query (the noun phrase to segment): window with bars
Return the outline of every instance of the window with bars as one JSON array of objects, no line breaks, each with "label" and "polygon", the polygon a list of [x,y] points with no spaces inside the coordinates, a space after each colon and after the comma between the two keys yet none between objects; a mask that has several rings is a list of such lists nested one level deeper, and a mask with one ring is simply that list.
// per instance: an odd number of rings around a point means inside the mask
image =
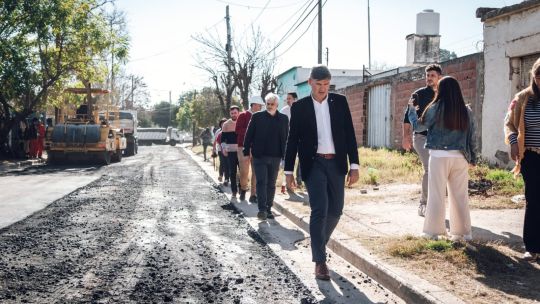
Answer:
[{"label": "window with bars", "polygon": [[530,73],[529,73],[535,61],[539,58],[540,58],[540,53],[536,53],[536,54],[529,55],[527,56],[521,57],[520,76],[520,90],[526,88],[530,83]]}]

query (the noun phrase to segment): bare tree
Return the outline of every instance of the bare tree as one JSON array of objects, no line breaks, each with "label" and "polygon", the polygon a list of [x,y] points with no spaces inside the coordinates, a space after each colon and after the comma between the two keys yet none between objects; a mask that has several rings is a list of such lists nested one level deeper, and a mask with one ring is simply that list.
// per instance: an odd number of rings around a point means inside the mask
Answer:
[{"label": "bare tree", "polygon": [[263,61],[260,75],[259,88],[258,86],[262,99],[269,93],[275,93],[278,88],[278,84],[277,79],[274,75],[275,59],[272,59]]},{"label": "bare tree", "polygon": [[237,45],[234,52],[235,56],[231,65],[229,65],[230,71],[235,80],[240,96],[242,100],[242,104],[245,109],[249,108],[248,101],[251,92],[252,84],[257,72],[262,66],[265,61],[264,56],[266,52],[264,46],[265,39],[264,38],[259,30],[256,31],[252,30],[251,40],[249,40],[242,46]]},{"label": "bare tree", "polygon": [[226,44],[221,42],[218,37],[208,33],[208,37],[201,34],[191,37],[196,41],[200,43],[202,47],[198,51],[197,56],[196,54],[197,67],[207,72],[214,84],[215,92],[220,104],[223,115],[227,116],[229,111],[228,110],[232,103],[232,97],[237,85],[233,76],[231,75],[229,67],[231,60],[229,60],[227,50],[225,46]]},{"label": "bare tree", "polygon": [[[258,89],[265,88],[263,92],[266,93],[275,90],[275,80],[272,75],[274,67],[275,60],[268,60],[267,56],[269,47],[260,30],[252,30],[252,34],[243,41],[237,41],[232,43],[235,47],[231,50],[232,58],[228,58],[228,51],[225,42],[219,40],[219,36],[210,34],[193,36],[193,39],[200,43],[202,47],[198,51],[196,58],[198,63],[198,67],[209,73],[214,84],[218,98],[222,107],[223,114],[228,116],[228,110],[232,102],[234,92],[237,89],[242,101],[242,105],[247,110],[249,97],[256,87],[255,83],[259,82]],[[273,88],[271,82],[274,81]]]},{"label": "bare tree", "polygon": [[119,106],[125,109],[145,108],[149,105],[150,101],[150,95],[146,84],[143,77],[132,74],[127,75],[120,75],[117,77],[115,77],[116,84],[114,93],[116,97],[115,99],[119,101],[118,107]]}]

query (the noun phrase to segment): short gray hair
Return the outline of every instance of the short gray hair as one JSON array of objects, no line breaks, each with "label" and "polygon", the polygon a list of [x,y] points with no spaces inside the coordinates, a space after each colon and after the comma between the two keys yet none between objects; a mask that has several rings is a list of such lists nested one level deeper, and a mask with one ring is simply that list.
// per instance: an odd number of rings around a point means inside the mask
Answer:
[{"label": "short gray hair", "polygon": [[313,67],[312,68],[310,74],[310,78],[316,80],[330,80],[331,78],[331,74],[329,68],[324,65],[317,65]]},{"label": "short gray hair", "polygon": [[265,96],[265,100],[266,102],[274,100],[278,103],[279,103],[279,99],[280,99],[278,95],[274,93],[269,93]]}]

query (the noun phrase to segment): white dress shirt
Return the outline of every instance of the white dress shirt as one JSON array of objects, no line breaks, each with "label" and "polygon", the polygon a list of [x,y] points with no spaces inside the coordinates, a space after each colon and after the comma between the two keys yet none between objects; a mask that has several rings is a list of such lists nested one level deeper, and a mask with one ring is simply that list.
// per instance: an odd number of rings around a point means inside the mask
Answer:
[{"label": "white dress shirt", "polygon": [[[332,133],[331,125],[331,121],[328,102],[328,94],[323,101],[319,103],[312,97],[315,112],[317,129],[317,139],[318,137],[317,153],[324,154],[335,154],[335,148]],[[350,163],[350,169],[355,170],[359,169],[359,164]],[[286,171],[285,174],[294,174],[290,171]]]},{"label": "white dress shirt", "polygon": [[287,105],[283,107],[280,111],[280,113],[284,114],[285,115],[289,118],[289,123],[290,121],[290,115],[291,117],[290,111],[290,107]]},{"label": "white dress shirt", "polygon": [[315,112],[317,129],[317,136],[318,140],[317,153],[324,154],[335,154],[335,150],[332,133],[331,124],[328,101],[328,94],[325,99],[321,103],[312,98]]}]

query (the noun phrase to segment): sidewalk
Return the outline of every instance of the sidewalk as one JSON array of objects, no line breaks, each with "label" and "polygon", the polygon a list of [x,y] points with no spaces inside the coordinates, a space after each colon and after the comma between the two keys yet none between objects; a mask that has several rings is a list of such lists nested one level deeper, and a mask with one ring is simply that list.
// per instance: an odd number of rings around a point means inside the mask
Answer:
[{"label": "sidewalk", "polygon": [[[328,246],[335,253],[371,277],[408,303],[464,303],[461,299],[444,289],[434,285],[414,274],[399,267],[391,265],[383,258],[376,256],[361,244],[361,240],[410,235],[418,236],[421,234],[424,218],[417,216],[417,202],[420,191],[420,185],[384,185],[377,188],[366,189],[368,193],[362,194],[360,190],[353,189],[347,190],[344,212]],[[505,209],[507,210],[471,210],[471,218],[473,229],[473,239],[483,241],[496,241],[501,243],[521,246],[522,240],[523,210]],[[308,204],[309,200],[305,192],[297,191],[297,193],[281,194],[276,193],[274,209],[287,217],[304,231],[309,232],[309,221],[310,209]],[[188,148],[186,150],[208,175],[217,183],[217,174],[214,170],[211,162],[204,162],[201,157],[197,156]],[[230,188],[221,186],[222,190],[230,196]],[[238,202],[234,204],[240,206]],[[353,196],[354,200],[349,199]]]}]

